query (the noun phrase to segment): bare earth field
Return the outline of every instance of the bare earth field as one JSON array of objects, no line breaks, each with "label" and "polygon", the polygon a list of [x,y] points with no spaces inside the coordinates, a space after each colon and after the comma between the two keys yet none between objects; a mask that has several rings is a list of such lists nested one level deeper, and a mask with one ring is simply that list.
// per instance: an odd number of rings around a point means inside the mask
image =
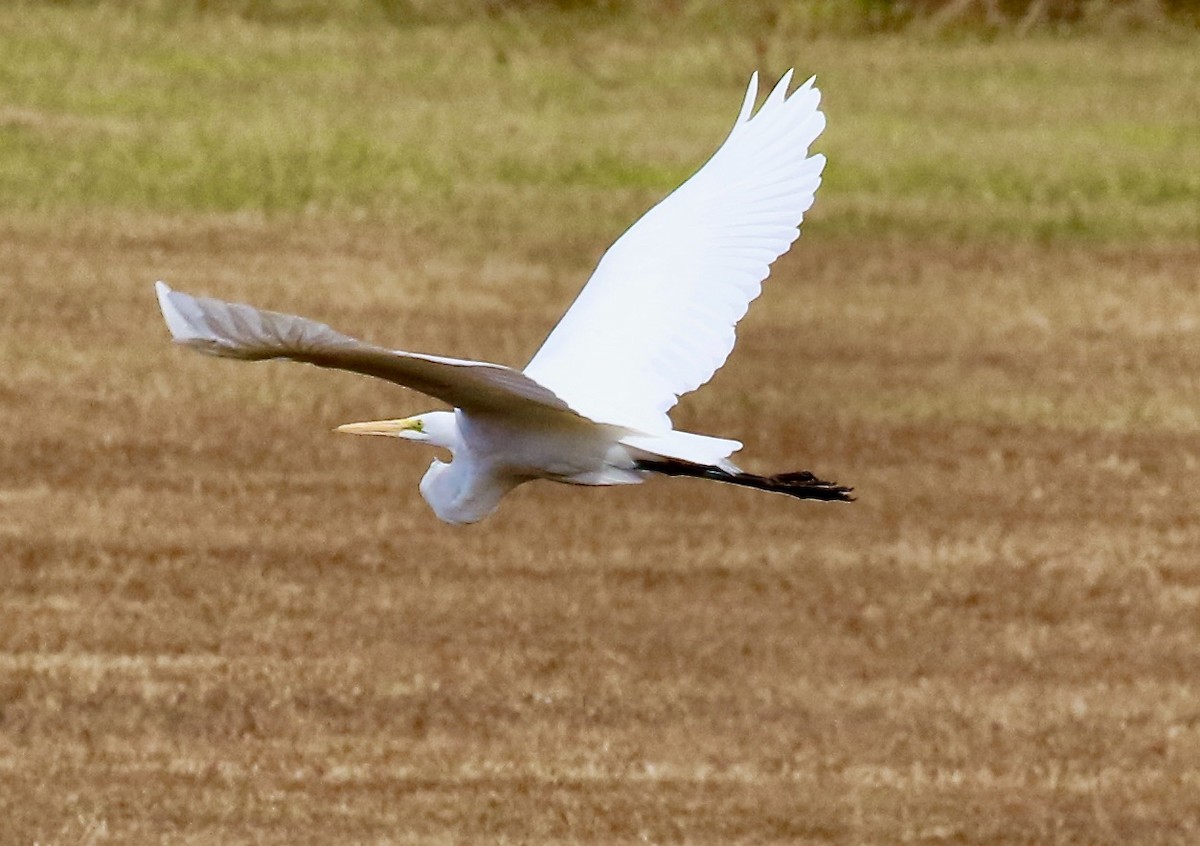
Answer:
[{"label": "bare earth field", "polygon": [[858,486],[859,502],[833,507],[679,479],[608,491],[529,485],[484,524],[460,530],[437,523],[414,489],[428,457],[413,445],[331,435],[337,422],[424,410],[424,398],[358,378],[290,365],[238,365],[169,348],[149,283],[160,274],[181,286],[237,297],[262,278],[258,303],[314,314],[367,337],[521,363],[570,296],[513,252],[489,265],[443,269],[484,280],[493,296],[454,296],[423,286],[430,273],[420,244],[396,244],[372,228],[280,227],[258,221],[148,221],[65,232],[6,231],[0,311],[7,367],[0,385],[0,621],[0,841],[219,843],[437,842],[1193,843],[1200,833],[1200,527],[1197,523],[1197,248],[1110,249],[804,241],[780,265],[729,366],[678,415],[687,425],[746,438],[746,463],[759,470],[806,467]]},{"label": "bare earth field", "polygon": [[[633,14],[602,24],[568,15],[491,15],[391,26],[366,2],[355,19],[274,24],[150,1],[0,5],[0,844],[638,844],[1194,844],[1200,841],[1200,289],[1200,50],[1195,33],[1084,34],[1077,38],[812,38],[765,12],[739,31],[678,6],[667,27]],[[365,379],[292,365],[221,362],[171,347],[154,300],[152,282],[311,316],[385,345],[524,365],[621,228],[693,170],[724,136],[752,67],[772,78],[791,64],[819,73],[831,125],[817,146],[831,161],[801,241],[777,266],[728,366],[674,414],[678,426],[746,441],[739,461],[754,472],[807,469],[857,488],[857,503],[827,506],[683,479],[603,491],[534,484],[514,492],[488,522],[464,529],[439,524],[416,491],[431,455],[415,445],[332,434],[336,424],[428,411],[431,400]]]}]

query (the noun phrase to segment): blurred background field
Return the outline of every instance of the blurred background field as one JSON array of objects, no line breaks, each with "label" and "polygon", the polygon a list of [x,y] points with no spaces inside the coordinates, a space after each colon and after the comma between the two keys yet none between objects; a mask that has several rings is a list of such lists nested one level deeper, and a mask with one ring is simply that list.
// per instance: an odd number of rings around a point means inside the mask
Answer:
[{"label": "blurred background field", "polygon": [[[0,843],[565,843],[1195,843],[1200,831],[1200,530],[1200,46],[1195,5],[1183,2],[523,2],[251,0],[7,3],[0,10]],[[313,316],[382,344],[523,364],[569,303],[608,243],[711,154],[728,129],[753,69],[771,83],[792,65],[825,91],[827,177],[794,251],[779,261],[726,369],[675,413],[680,426],[744,439],[743,464],[760,472],[803,467],[858,487],[852,507],[828,507],[675,479],[614,491],[527,486],[480,527],[440,525],[415,491],[429,457],[416,447],[329,434],[339,422],[416,413],[432,403],[412,393],[310,368],[212,361],[171,348],[153,300],[152,282]]]},{"label": "blurred background field", "polygon": [[[518,226],[529,201],[584,205],[590,213],[567,218],[572,232],[605,237],[695,168],[725,131],[750,68],[772,79],[793,65],[818,76],[843,113],[823,140],[832,163],[818,223],[826,233],[952,236],[1083,236],[1137,240],[1196,239],[1200,170],[1197,35],[1185,27],[1063,36],[1045,28],[1020,38],[984,30],[940,38],[911,31],[842,38],[810,34],[786,5],[772,16],[701,4],[693,14],[609,14],[514,9],[458,19],[448,11],[411,26],[389,26],[367,14],[309,24],[262,24],[253,15],[135,10],[101,3],[82,9],[20,4],[6,9],[3,200],[12,211],[254,212],[278,215],[320,212],[408,221],[416,217],[445,227]],[[249,11],[292,7],[260,0],[226,5]],[[713,25],[717,8],[733,19]]]}]

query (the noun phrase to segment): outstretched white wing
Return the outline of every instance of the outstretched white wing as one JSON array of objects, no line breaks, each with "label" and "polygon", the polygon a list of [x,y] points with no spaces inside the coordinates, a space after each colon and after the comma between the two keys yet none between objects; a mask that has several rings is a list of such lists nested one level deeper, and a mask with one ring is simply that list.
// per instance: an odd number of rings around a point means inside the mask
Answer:
[{"label": "outstretched white wing", "polygon": [[641,218],[608,249],[582,292],[526,368],[524,373],[553,392],[590,419],[656,433],[670,429],[669,411],[682,395],[707,382],[727,358],[735,343],[735,329],[769,273],[769,265],[795,242],[803,214],[811,205],[825,161],[822,155],[808,156],[808,147],[826,125],[812,78],[787,97],[792,71],[787,72],[752,118],[758,87],[756,74],[752,77],[739,117],[723,145],[697,173]]},{"label": "outstretched white wing", "polygon": [[176,342],[213,355],[244,360],[288,359],[377,377],[430,395],[467,411],[512,413],[550,410],[559,413],[571,413],[566,404],[553,393],[517,371],[500,365],[389,350],[340,334],[327,325],[303,318],[209,298],[199,298],[175,291],[160,281],[156,286],[160,307],[167,325]]}]

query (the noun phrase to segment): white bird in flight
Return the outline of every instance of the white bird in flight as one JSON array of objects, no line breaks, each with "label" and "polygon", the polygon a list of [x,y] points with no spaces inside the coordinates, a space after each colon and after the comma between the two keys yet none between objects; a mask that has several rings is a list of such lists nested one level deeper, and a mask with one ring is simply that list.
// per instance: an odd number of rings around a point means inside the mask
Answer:
[{"label": "white bird in flight", "polygon": [[173,291],[161,280],[156,286],[161,311],[175,341],[211,355],[247,360],[288,359],[377,377],[437,398],[454,407],[405,418],[342,425],[337,431],[398,437],[450,450],[450,463],[435,459],[419,484],[421,494],[441,520],[456,524],[477,522],[495,510],[504,494],[526,481],[542,479],[581,485],[633,484],[654,474],[697,477],[815,500],[850,501],[852,490],[802,472],[763,476],[741,472],[729,459],[743,445],[737,441],[674,430],[668,413],[682,395],[706,383],[725,362],[735,343],[735,326],[759,292],[772,262],[790,248],[818,187],[826,158],[807,151],[826,123],[811,78],[789,96],[790,70],[752,116],[759,76],[754,73],[732,131],[710,160],[670,195],[646,213],[608,249],[583,290],[523,371],[496,364],[391,350],[359,341],[312,320]]}]

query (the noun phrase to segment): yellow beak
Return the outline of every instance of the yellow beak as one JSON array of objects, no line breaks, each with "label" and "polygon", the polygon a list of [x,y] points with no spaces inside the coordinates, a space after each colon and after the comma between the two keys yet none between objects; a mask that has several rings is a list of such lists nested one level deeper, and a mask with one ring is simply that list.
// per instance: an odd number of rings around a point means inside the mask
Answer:
[{"label": "yellow beak", "polygon": [[345,424],[337,427],[335,431],[349,434],[403,437],[409,432],[419,433],[423,431],[423,423],[415,418],[361,422]]}]

